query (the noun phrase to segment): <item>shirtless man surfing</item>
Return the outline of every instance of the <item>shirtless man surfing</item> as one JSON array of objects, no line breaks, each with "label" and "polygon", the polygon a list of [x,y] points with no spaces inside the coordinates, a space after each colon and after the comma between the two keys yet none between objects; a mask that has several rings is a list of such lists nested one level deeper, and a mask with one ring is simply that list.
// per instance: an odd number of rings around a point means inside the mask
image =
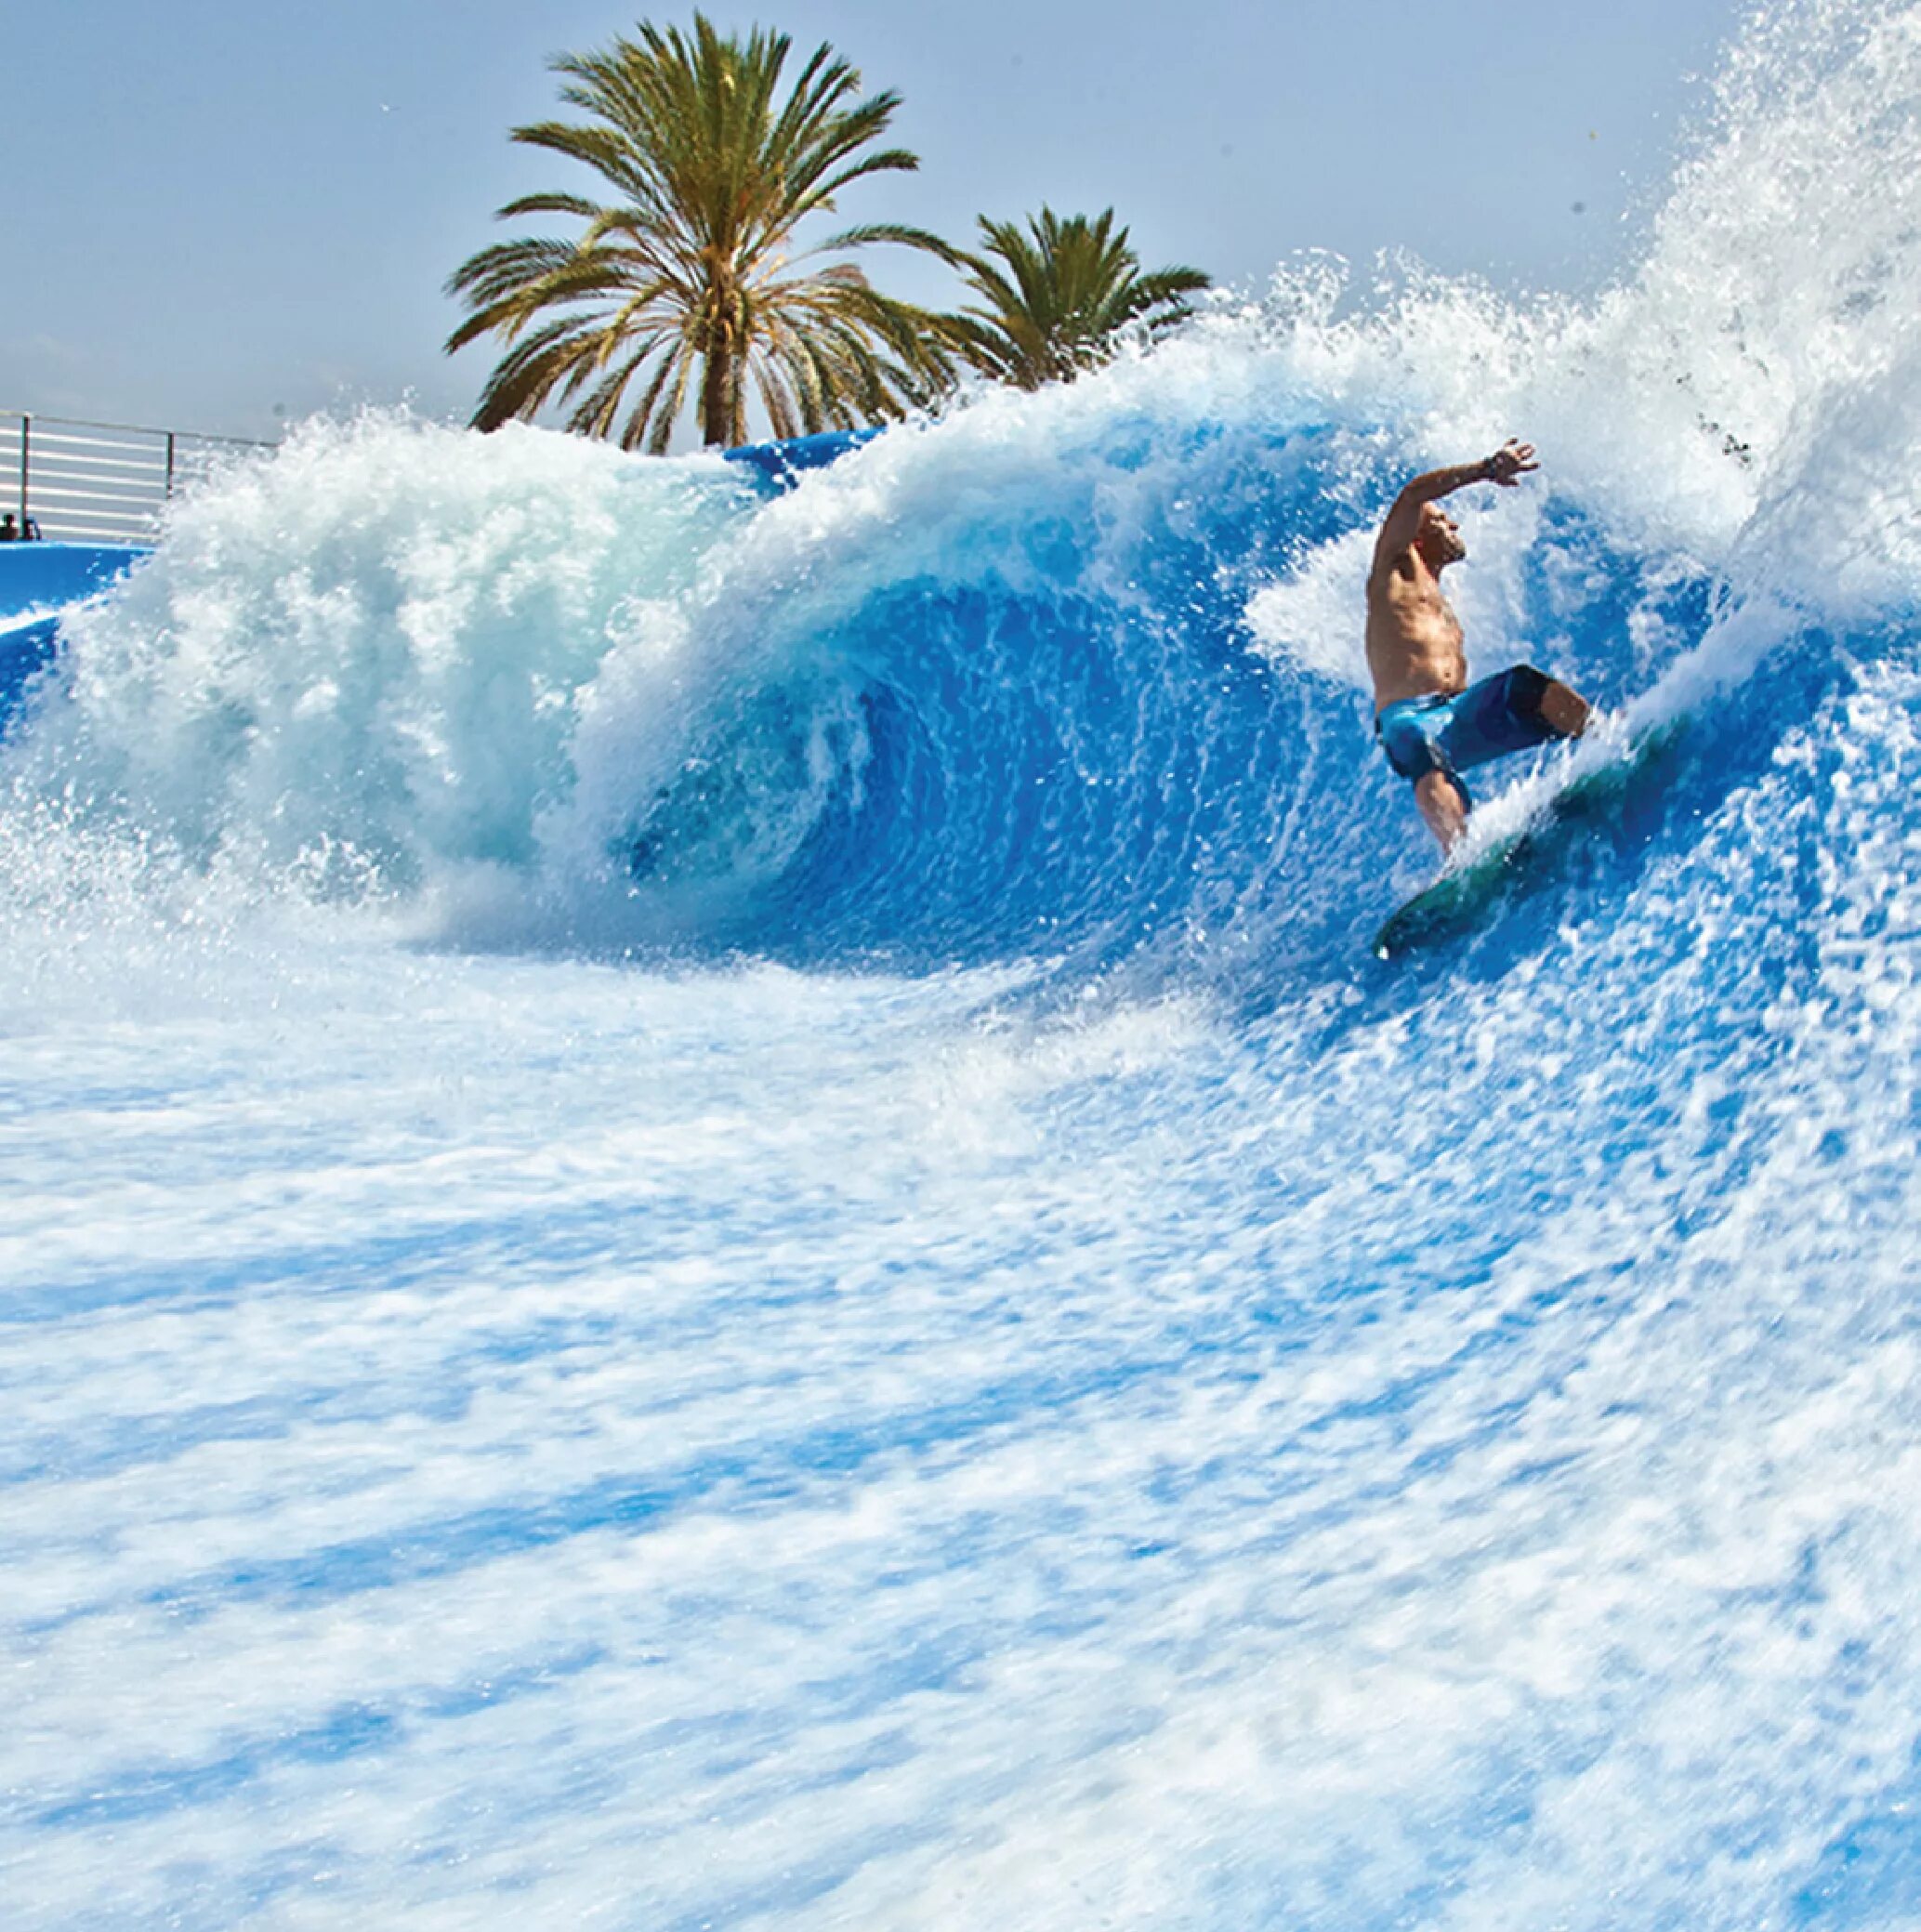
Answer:
[{"label": "shirtless man surfing", "polygon": [[1465,832],[1471,802],[1459,773],[1487,760],[1585,732],[1590,707],[1572,689],[1525,664],[1468,686],[1462,629],[1441,587],[1441,573],[1467,554],[1457,526],[1438,501],[1468,484],[1487,480],[1507,489],[1536,468],[1533,446],[1512,440],[1480,463],[1438,469],[1416,477],[1403,488],[1382,525],[1367,585],[1366,656],[1375,691],[1376,736],[1391,767],[1414,783],[1416,807],[1446,851]]}]

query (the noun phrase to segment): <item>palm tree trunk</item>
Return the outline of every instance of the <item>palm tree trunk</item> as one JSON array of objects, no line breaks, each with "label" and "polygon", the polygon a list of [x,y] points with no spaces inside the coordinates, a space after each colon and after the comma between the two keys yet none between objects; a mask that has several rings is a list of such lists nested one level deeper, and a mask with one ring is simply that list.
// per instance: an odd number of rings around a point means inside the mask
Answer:
[{"label": "palm tree trunk", "polygon": [[707,446],[725,446],[743,440],[734,433],[740,410],[741,358],[746,345],[739,296],[730,273],[720,264],[709,262],[701,407],[703,442]]},{"label": "palm tree trunk", "polygon": [[725,446],[730,442],[734,418],[735,357],[730,332],[717,330],[711,334],[704,360],[701,400],[703,442],[707,446]]}]

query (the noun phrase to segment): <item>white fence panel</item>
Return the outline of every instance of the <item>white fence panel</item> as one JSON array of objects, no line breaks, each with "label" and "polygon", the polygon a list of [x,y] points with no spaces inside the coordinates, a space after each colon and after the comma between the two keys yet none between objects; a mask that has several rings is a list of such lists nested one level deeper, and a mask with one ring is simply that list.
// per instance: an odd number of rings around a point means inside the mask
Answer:
[{"label": "white fence panel", "polygon": [[0,511],[11,509],[23,528],[30,517],[46,540],[137,544],[152,541],[164,503],[180,489],[204,477],[222,462],[268,444],[239,439],[0,411]]}]

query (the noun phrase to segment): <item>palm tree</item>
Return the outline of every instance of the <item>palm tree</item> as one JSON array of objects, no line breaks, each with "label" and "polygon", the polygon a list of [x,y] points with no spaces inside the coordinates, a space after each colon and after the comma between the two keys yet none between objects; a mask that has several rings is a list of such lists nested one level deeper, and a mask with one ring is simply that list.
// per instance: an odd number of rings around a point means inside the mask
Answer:
[{"label": "palm tree", "polygon": [[1061,218],[1045,205],[1023,232],[1016,224],[980,217],[985,256],[958,256],[966,282],[986,303],[941,319],[949,339],[964,361],[990,375],[1031,390],[1052,379],[1068,380],[1112,357],[1119,332],[1135,322],[1155,332],[1192,313],[1186,297],[1209,286],[1209,277],[1191,267],[1171,267],[1142,275],[1125,227],[1114,231],[1112,207],[1091,221],[1080,214]]},{"label": "palm tree", "polygon": [[782,99],[776,99],[791,40],[756,27],[745,40],[722,34],[696,12],[691,37],[645,23],[605,52],[556,58],[563,102],[591,117],[586,123],[547,121],[514,129],[513,139],[589,164],[613,188],[608,205],[571,193],[532,193],[498,210],[499,218],[562,214],[586,224],[575,240],[527,239],[498,243],[466,261],[446,285],[471,311],[446,344],[449,354],[491,331],[507,345],[471,420],[480,429],[532,417],[551,399],[571,406],[570,429],[664,453],[697,370],[700,435],[708,445],[745,441],[750,378],[778,437],[897,416],[950,374],[932,317],[875,292],[857,267],[843,261],[808,269],[812,257],[885,241],[953,256],[933,235],[894,223],[867,223],[796,254],[793,231],[862,177],[918,167],[906,149],[875,147],[900,102],[892,91],[859,98],[860,73],[822,44]]}]

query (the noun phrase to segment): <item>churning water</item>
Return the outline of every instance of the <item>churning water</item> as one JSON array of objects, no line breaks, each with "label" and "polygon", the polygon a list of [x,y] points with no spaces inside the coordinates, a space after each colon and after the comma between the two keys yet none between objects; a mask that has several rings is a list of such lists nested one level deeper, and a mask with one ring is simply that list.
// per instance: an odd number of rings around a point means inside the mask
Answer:
[{"label": "churning water", "polygon": [[[62,674],[11,731],[0,773],[0,1149],[4,1149],[0,1888],[15,1927],[1221,1928],[1913,1926],[1921,1917],[1921,1346],[1915,1295],[1921,903],[1921,8],[1865,3],[1780,8],[1729,58],[1716,125],[1677,177],[1638,271],[1598,302],[1516,304],[1410,273],[1362,300],[1316,267],[1072,390],[983,397],[770,497],[716,458],[649,463],[531,430],[481,439],[390,418],[314,427],[185,505],[153,562],[73,627]],[[1367,936],[1430,863],[1409,799],[1372,749],[1359,661],[1359,585],[1374,519],[1408,468],[1515,434],[1542,446],[1543,475],[1467,512],[1460,601],[1479,669],[1533,655],[1633,723],[1683,720],[1658,777],[1475,936],[1382,965]],[[1489,819],[1525,814],[1556,777],[1522,769]]]}]

